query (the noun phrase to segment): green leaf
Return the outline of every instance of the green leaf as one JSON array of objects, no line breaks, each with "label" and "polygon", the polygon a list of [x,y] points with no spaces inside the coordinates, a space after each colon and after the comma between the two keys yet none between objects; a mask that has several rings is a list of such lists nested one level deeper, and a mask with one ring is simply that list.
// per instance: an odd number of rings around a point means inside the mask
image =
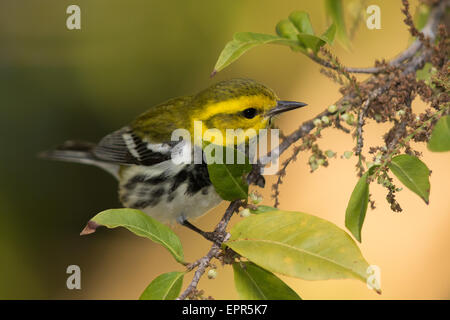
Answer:
[{"label": "green leaf", "polygon": [[183,262],[183,249],[179,238],[170,228],[145,214],[140,210],[125,208],[120,209],[111,209],[103,211],[98,214],[91,219],[81,234],[83,235],[95,232],[96,228],[99,226],[105,226],[109,228],[124,227],[139,236],[147,238],[166,247],[173,256],[178,262]]},{"label": "green leaf", "polygon": [[309,14],[303,11],[294,11],[289,17],[289,19],[298,31],[297,38],[300,44],[305,48],[312,49],[314,53],[317,53],[321,46],[329,42],[330,36],[334,37],[333,30],[334,27],[332,25],[324,34],[325,36],[320,37],[315,35],[312,25],[310,21]]},{"label": "green leaf", "polygon": [[215,66],[213,73],[217,72],[223,69],[236,60],[243,54],[247,51],[256,46],[267,44],[278,44],[285,45],[293,47],[298,47],[297,41],[280,37],[273,35],[263,34],[248,32],[241,32],[235,34],[233,40],[227,43],[221,53]]},{"label": "green leaf", "polygon": [[313,35],[315,34],[311,23],[310,18],[308,13],[304,11],[295,11],[290,14],[289,19],[293,24],[295,26],[299,33],[310,34],[308,35]]},{"label": "green leaf", "polygon": [[279,209],[269,206],[264,205],[260,205],[255,209],[257,210],[250,209],[250,212],[253,214],[258,214],[266,212],[270,212],[278,210]]},{"label": "green leaf", "polygon": [[424,163],[416,157],[405,154],[392,158],[391,162],[388,166],[392,172],[405,186],[418,195],[428,204],[429,200],[430,187],[429,178],[430,171]]},{"label": "green leaf", "polygon": [[416,71],[416,77],[418,80],[422,80],[426,83],[425,84],[429,86],[433,89],[435,88],[435,84],[432,81],[432,76],[437,73],[437,70],[433,66],[431,63],[427,62],[422,69]]},{"label": "green leaf", "polygon": [[179,295],[181,291],[184,276],[184,272],[169,272],[161,275],[154,279],[147,287],[141,295],[139,299],[142,300],[175,300]]},{"label": "green leaf", "polygon": [[276,26],[276,33],[281,37],[289,39],[296,41],[297,39],[297,34],[299,33],[297,29],[290,20],[286,19],[284,19],[279,22]]},{"label": "green leaf", "polygon": [[333,22],[333,24],[331,24],[329,28],[322,34],[321,38],[327,42],[327,43],[331,45],[334,41],[335,36],[336,32],[336,26]]},{"label": "green leaf", "polygon": [[366,179],[372,174],[374,170],[377,166],[372,166],[359,180],[356,185],[352,193],[349,201],[347,206],[345,218],[345,225],[347,228],[360,243],[361,241],[361,230],[363,225],[367,210],[369,198],[369,184]]},{"label": "green leaf", "polygon": [[279,278],[272,273],[250,262],[238,262],[233,264],[235,286],[241,299],[246,300],[301,300],[300,296]]},{"label": "green leaf", "polygon": [[350,48],[350,42],[347,31],[345,23],[343,7],[341,0],[325,0],[325,5],[326,11],[328,15],[332,20],[336,27],[336,34],[337,38],[341,45],[345,47],[346,49]]},{"label": "green leaf", "polygon": [[432,132],[431,137],[427,145],[429,150],[435,152],[441,152],[450,151],[450,116],[447,115],[440,118],[436,124]]},{"label": "green leaf", "polygon": [[326,42],[326,41],[317,36],[308,34],[299,34],[297,35],[299,43],[306,49],[310,49],[315,53],[317,53],[321,46],[322,47]]},{"label": "green leaf", "polygon": [[420,4],[417,8],[414,15],[414,24],[419,31],[421,31],[425,26],[428,20],[430,12],[430,7],[424,4]]},{"label": "green leaf", "polygon": [[344,279],[351,278],[365,281],[368,276],[366,272],[369,265],[362,255],[354,240],[344,231],[332,223],[322,219],[305,213],[283,211],[279,210],[250,216],[236,224],[231,231],[231,237],[225,244],[238,253],[263,268],[272,272],[308,280]]},{"label": "green leaf", "polygon": [[226,44],[219,57],[214,68],[212,75],[222,70],[236,60],[243,54],[255,46],[266,44],[275,44],[289,46],[292,50],[301,52],[307,54],[306,48],[312,49],[316,54],[320,47],[327,43],[332,43],[336,31],[336,27],[333,23],[322,36],[315,36],[309,17],[306,12],[296,11],[289,16],[289,20],[285,19],[280,21],[276,27],[276,32],[279,36],[249,32],[240,32],[235,34],[232,41]]},{"label": "green leaf", "polygon": [[427,62],[422,69],[417,70],[416,73],[416,78],[419,80],[429,81],[431,79],[432,73],[432,69],[433,65],[431,63]]},{"label": "green leaf", "polygon": [[[245,163],[241,164],[237,163],[240,152],[236,149],[229,147],[223,147],[223,153],[224,159],[223,164],[215,163],[210,163],[209,159],[207,159],[209,177],[216,191],[222,199],[230,201],[248,198],[248,184],[246,183],[244,175],[252,170],[252,165],[248,162],[248,158],[245,158]],[[226,158],[227,150],[234,154],[234,164],[226,164]]]}]

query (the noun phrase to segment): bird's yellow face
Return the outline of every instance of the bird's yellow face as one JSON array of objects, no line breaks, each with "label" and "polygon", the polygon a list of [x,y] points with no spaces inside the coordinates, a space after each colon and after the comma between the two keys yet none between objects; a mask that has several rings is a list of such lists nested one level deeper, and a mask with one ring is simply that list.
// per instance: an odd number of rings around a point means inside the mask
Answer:
[{"label": "bird's yellow face", "polygon": [[307,105],[303,103],[292,101],[279,101],[275,95],[272,97],[262,94],[260,95],[242,96],[218,102],[210,103],[205,105],[203,110],[194,116],[194,120],[202,122],[202,137],[208,129],[218,130],[223,138],[221,141],[215,141],[215,135],[213,134],[210,140],[213,143],[224,145],[230,145],[239,144],[245,142],[259,134],[261,129],[265,129],[270,127],[272,118],[278,114]]},{"label": "bird's yellow face", "polygon": [[[277,106],[277,100],[264,95],[253,95],[251,96],[242,96],[223,101],[210,103],[205,105],[202,111],[195,115],[195,120],[202,122],[203,135],[209,129],[216,129],[220,131],[225,140],[227,136],[227,131],[234,130],[237,134],[237,143],[240,143],[244,140],[251,138],[258,134],[260,129],[266,129],[269,125],[271,116],[268,112]],[[233,145],[236,141],[223,141],[223,144]],[[238,132],[236,131],[242,129]]]}]

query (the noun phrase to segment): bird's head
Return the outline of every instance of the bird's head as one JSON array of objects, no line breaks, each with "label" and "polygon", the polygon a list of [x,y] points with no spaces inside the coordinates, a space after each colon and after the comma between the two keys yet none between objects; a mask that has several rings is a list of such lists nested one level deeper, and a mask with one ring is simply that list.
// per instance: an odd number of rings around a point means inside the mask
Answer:
[{"label": "bird's head", "polygon": [[[193,97],[193,101],[196,106],[193,116],[194,120],[202,121],[203,130],[210,129],[218,129],[225,139],[227,129],[241,129],[246,138],[252,138],[252,132],[258,134],[259,130],[267,128],[270,124],[273,117],[287,111],[306,106],[306,103],[291,101],[279,100],[275,93],[270,89],[263,85],[249,79],[232,79],[220,82],[204,90]],[[227,145],[236,143],[231,141],[226,141]],[[237,142],[240,143],[242,139],[238,137]]]},{"label": "bird's head", "polygon": [[[268,128],[273,117],[287,111],[305,106],[305,103],[279,100],[272,90],[250,79],[232,79],[219,82],[193,96],[187,96],[171,99],[150,109],[138,117],[131,125],[134,133],[145,141],[154,143],[170,141],[172,133],[179,128],[188,130],[192,138],[199,135],[205,139],[205,132],[219,131],[223,139],[220,141],[208,140],[217,144],[239,144],[260,133],[259,130]],[[237,133],[233,139],[227,139],[227,130]],[[200,122],[200,132],[196,131],[196,126]]]}]

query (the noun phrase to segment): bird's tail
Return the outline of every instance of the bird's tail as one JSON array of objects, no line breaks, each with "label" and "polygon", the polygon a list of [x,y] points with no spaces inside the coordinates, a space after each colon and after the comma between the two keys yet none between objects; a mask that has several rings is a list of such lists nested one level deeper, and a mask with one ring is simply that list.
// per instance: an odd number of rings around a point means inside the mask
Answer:
[{"label": "bird's tail", "polygon": [[93,165],[101,168],[107,171],[112,174],[117,178],[118,176],[119,165],[113,163],[109,163],[101,160],[96,157],[93,152],[93,148],[96,146],[94,143],[79,141],[74,141],[70,140],[72,141],[67,141],[53,150],[45,151],[38,154],[38,157],[45,159],[55,160]]}]

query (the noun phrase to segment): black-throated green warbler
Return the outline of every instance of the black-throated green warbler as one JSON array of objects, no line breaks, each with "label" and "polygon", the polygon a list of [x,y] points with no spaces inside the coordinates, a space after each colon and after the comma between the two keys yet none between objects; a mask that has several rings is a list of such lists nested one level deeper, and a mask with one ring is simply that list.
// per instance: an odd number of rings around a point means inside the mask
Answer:
[{"label": "black-throated green warbler", "polygon": [[187,221],[202,215],[219,204],[221,200],[210,181],[206,164],[175,164],[171,158],[172,151],[180,141],[171,141],[172,132],[177,129],[184,128],[194,136],[194,121],[201,121],[203,130],[215,128],[225,135],[226,129],[253,129],[257,132],[268,127],[273,116],[283,112],[305,106],[304,102],[280,101],[272,90],[252,80],[246,79],[233,79],[220,82],[194,95],[171,99],[151,108],[139,116],[130,124],[106,136],[97,144],[83,142],[69,141],[54,150],[43,152],[43,156],[48,158],[95,165],[104,169],[113,174],[119,180],[119,197],[122,204],[126,207],[139,209],[161,222],[178,222],[206,235]]}]

